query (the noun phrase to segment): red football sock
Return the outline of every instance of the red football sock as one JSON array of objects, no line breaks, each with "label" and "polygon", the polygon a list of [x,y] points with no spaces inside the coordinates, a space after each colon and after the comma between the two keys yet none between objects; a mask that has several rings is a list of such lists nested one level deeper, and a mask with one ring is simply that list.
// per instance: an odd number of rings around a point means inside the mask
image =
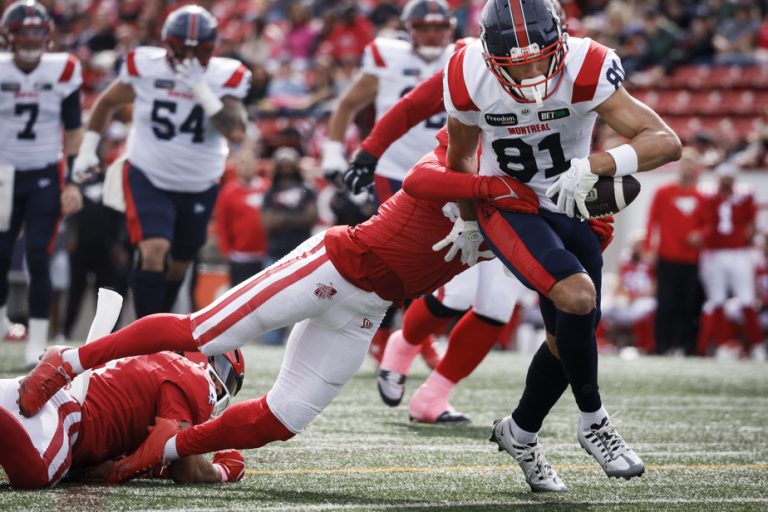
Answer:
[{"label": "red football sock", "polygon": [[762,342],[762,334],[758,319],[757,313],[753,307],[746,306],[742,309],[743,319],[743,323],[744,333],[751,346],[755,346]]},{"label": "red football sock", "polygon": [[197,351],[198,349],[192,335],[192,325],[188,315],[179,315],[162,313],[143,317],[115,332],[78,348],[78,353],[82,367],[88,369],[119,358],[157,353],[164,350],[173,351]]},{"label": "red football sock", "polygon": [[458,321],[450,334],[447,352],[435,370],[452,382],[456,383],[471,374],[485,357],[494,345],[505,325],[492,325],[477,315],[474,311],[471,310]]},{"label": "red football sock", "polygon": [[276,440],[286,441],[295,435],[284,426],[274,415],[267,404],[266,395],[260,398],[244,401],[228,407],[221,416],[207,422],[179,432],[176,437],[176,449],[179,456],[188,456],[228,449],[242,449],[257,448]]},{"label": "red football sock", "polygon": [[722,306],[718,306],[712,311],[711,326],[711,334],[714,338],[716,345],[719,346],[728,340],[730,330],[729,325],[729,321],[726,316]]},{"label": "red football sock", "polygon": [[402,324],[403,335],[408,342],[414,345],[420,345],[432,334],[449,324],[455,318],[451,317],[439,317],[434,315],[428,308],[424,296],[418,299],[413,301],[404,314]]}]

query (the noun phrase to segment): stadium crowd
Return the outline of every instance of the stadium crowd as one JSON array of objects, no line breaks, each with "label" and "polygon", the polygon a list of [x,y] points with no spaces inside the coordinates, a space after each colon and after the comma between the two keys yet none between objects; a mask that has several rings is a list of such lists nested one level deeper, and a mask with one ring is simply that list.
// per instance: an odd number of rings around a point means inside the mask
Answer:
[{"label": "stadium crowd", "polygon": [[[207,246],[200,257],[203,263],[228,263],[232,285],[280,258],[318,227],[360,222],[372,214],[376,204],[366,195],[350,196],[324,181],[320,167],[322,148],[328,137],[328,119],[338,97],[354,81],[365,46],[376,36],[408,38],[398,17],[404,1],[201,0],[197,3],[210,10],[219,21],[218,55],[239,59],[252,73],[252,82],[244,100],[249,119],[246,140],[231,151]],[[747,355],[765,359],[765,339],[768,328],[768,244],[757,231],[755,204],[735,229],[745,228],[740,241],[713,242],[713,234],[723,229],[724,219],[705,215],[724,201],[716,190],[691,193],[698,213],[688,232],[668,235],[677,239],[699,233],[682,254],[665,254],[663,233],[654,238],[654,212],[683,195],[687,182],[673,191],[658,192],[646,234],[640,234],[625,248],[614,281],[608,280],[603,342],[606,347],[632,345],[644,352],[698,354],[717,352],[726,358]],[[734,66],[765,71],[768,61],[768,0],[574,1],[562,0],[570,35],[591,36],[616,49],[627,73],[627,87],[648,103],[683,94],[671,84],[686,68],[729,70]],[[86,117],[96,98],[114,80],[127,52],[143,44],[159,45],[161,24],[171,10],[188,2],[153,0],[80,0],[75,2],[42,0],[55,19],[54,48],[75,54],[83,65],[83,105]],[[59,241],[60,255],[68,255],[71,278],[56,282],[67,270],[54,272],[54,287],[70,293],[66,313],[54,323],[52,335],[70,336],[76,320],[88,271],[96,275],[96,283],[126,291],[131,254],[120,219],[100,204],[101,184],[84,187],[85,209],[67,220]],[[690,162],[678,164],[682,175],[687,164],[694,184],[700,173],[711,173],[719,184],[735,178],[737,169],[768,170],[768,104],[755,100],[747,116],[741,111],[733,123],[725,112],[697,118],[699,104],[689,100],[678,117]],[[688,264],[697,291],[700,271],[711,250],[753,247],[751,254],[756,264],[754,303],[728,306],[726,299],[738,299],[735,288],[714,301],[706,282],[702,291],[680,302],[679,290],[665,290],[661,274],[665,259],[673,265]],[[131,116],[130,106],[116,113],[100,145],[104,165],[116,160],[124,149]],[[456,37],[479,36],[477,19],[484,1],[455,0],[448,2],[456,18]],[[345,135],[345,151],[350,157],[371,128],[375,114],[370,107],[359,113]],[[664,314],[688,320],[689,335],[665,333]],[[595,147],[612,146],[615,135],[599,125]],[[767,98],[768,80],[745,89],[759,99]],[[748,194],[750,174],[736,178],[735,195]],[[660,308],[662,304],[690,304],[686,313]],[[286,188],[301,192],[299,201],[284,202]],[[532,321],[524,311],[513,318]],[[109,254],[108,258],[93,259],[92,254]],[[500,341],[507,344],[509,329]],[[736,327],[744,323],[744,334]]]}]

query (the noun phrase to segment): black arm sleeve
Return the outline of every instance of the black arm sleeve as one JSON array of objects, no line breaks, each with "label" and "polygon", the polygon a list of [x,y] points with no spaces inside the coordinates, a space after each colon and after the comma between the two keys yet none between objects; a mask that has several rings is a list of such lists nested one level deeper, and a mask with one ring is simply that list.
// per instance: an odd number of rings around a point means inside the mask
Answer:
[{"label": "black arm sleeve", "polygon": [[65,130],[73,130],[82,127],[80,97],[80,93],[79,89],[73,92],[62,101],[61,106],[61,119]]}]

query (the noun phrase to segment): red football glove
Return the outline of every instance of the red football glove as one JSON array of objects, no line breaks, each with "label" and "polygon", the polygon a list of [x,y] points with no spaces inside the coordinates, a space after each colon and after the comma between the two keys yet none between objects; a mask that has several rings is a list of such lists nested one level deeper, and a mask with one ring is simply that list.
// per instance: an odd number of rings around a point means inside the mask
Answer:
[{"label": "red football glove", "polygon": [[613,239],[614,233],[614,217],[611,215],[601,218],[591,218],[587,220],[592,230],[596,235],[600,242],[601,251],[604,251],[610,244]]},{"label": "red football glove", "polygon": [[523,183],[510,177],[494,176],[476,176],[473,193],[474,197],[500,210],[530,214],[538,214],[539,206],[539,201],[534,191]]},{"label": "red football glove", "polygon": [[145,473],[157,465],[163,462],[165,443],[172,437],[180,431],[180,425],[178,421],[157,417],[155,417],[155,425],[148,427],[149,434],[140,446],[131,454],[115,462],[111,472],[106,478],[106,482],[112,484],[124,482]]},{"label": "red football glove", "polygon": [[246,465],[244,458],[239,451],[233,449],[231,450],[224,450],[214,453],[212,461],[213,465],[219,469],[222,482],[238,482],[244,477]]}]

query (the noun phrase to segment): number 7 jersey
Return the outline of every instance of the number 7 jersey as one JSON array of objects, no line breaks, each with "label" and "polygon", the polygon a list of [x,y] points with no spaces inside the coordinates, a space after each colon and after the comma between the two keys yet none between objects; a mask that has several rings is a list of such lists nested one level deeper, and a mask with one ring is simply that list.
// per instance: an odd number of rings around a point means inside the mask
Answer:
[{"label": "number 7 jersey", "polygon": [[624,75],[619,57],[612,50],[591,40],[590,38],[568,38],[568,49],[563,70],[556,91],[543,101],[543,105],[519,102],[510,95],[485,65],[482,42],[477,40],[452,56],[444,74],[444,100],[447,113],[463,124],[480,127],[482,152],[479,172],[483,175],[507,175],[527,184],[535,191],[543,208],[555,212],[559,210],[546,195],[546,191],[556,180],[559,174],[569,169],[571,158],[583,158],[590,154],[592,134],[597,115],[593,110],[621,87]]},{"label": "number 7 jersey", "polygon": [[[127,157],[132,164],[141,169],[153,185],[164,190],[179,192],[199,192],[210,188],[222,175],[228,151],[226,138],[212,124],[192,95],[191,89],[177,79],[168,59],[166,49],[157,47],[139,47],[127,54],[119,75],[120,81],[133,87],[135,94],[133,109],[133,121],[127,145]],[[251,84],[251,72],[237,60],[213,56],[205,69],[205,78],[217,97],[231,96],[238,99],[244,98]]]}]

